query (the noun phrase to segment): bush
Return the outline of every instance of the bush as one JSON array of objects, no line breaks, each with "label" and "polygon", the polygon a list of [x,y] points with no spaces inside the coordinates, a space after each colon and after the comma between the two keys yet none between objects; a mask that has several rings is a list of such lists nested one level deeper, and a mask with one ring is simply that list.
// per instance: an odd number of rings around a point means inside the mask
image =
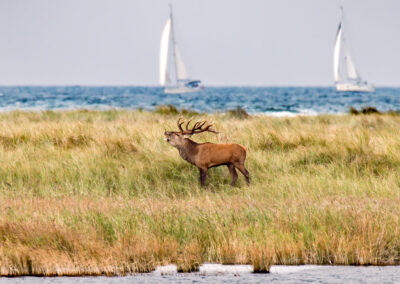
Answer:
[{"label": "bush", "polygon": [[163,114],[168,115],[168,114],[175,115],[180,114],[192,116],[194,115],[198,115],[199,113],[195,111],[185,109],[181,109],[180,111],[173,105],[169,104],[167,105],[163,105],[157,106],[154,112],[155,112],[159,114]]},{"label": "bush", "polygon": [[350,107],[349,112],[349,114],[355,115],[362,114],[381,114],[381,112],[374,107],[368,106],[363,108],[359,111],[355,108],[354,107]]},{"label": "bush", "polygon": [[356,115],[360,114],[359,113],[359,111],[353,107],[351,106],[349,110],[349,114]]},{"label": "bush", "polygon": [[232,109],[227,111],[227,114],[231,117],[242,119],[246,119],[246,118],[250,117],[246,110],[238,106],[236,109]]},{"label": "bush", "polygon": [[361,109],[363,110],[359,111],[363,114],[380,114],[380,110],[379,112],[375,107],[366,107],[364,108]]},{"label": "bush", "polygon": [[166,105],[161,105],[156,107],[155,112],[159,114],[179,114],[179,113],[178,109],[174,106],[170,104]]}]

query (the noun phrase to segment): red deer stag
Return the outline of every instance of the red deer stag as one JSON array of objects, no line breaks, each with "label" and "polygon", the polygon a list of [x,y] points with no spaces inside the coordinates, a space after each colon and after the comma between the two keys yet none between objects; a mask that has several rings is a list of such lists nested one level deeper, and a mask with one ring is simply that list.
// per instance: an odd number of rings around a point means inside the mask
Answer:
[{"label": "red deer stag", "polygon": [[244,165],[246,157],[246,149],[244,146],[237,144],[224,144],[202,143],[197,143],[188,138],[194,134],[198,134],[206,131],[214,133],[219,133],[211,129],[212,124],[207,124],[207,121],[200,122],[196,122],[190,130],[189,128],[190,120],[186,124],[185,131],[181,126],[185,123],[179,119],[177,123],[180,132],[170,131],[165,131],[164,136],[165,134],[166,141],[174,147],[178,149],[180,155],[183,159],[199,168],[201,185],[205,187],[207,172],[209,168],[225,165],[227,166],[232,177],[231,185],[234,186],[238,176],[236,170],[236,168],[243,174],[248,185],[250,183],[249,174]]}]

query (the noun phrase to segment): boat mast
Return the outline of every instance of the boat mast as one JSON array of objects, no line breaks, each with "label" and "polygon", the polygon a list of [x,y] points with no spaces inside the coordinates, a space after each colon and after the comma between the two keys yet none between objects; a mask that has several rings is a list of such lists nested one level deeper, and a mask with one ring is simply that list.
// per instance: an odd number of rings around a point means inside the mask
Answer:
[{"label": "boat mast", "polygon": [[344,9],[343,11],[343,6],[338,7],[340,8],[340,21],[342,24],[343,20],[343,15]]},{"label": "boat mast", "polygon": [[176,81],[178,85],[178,69],[176,57],[176,46],[175,37],[173,21],[172,4],[169,4],[170,10],[171,28],[171,33],[173,49],[173,60],[175,67],[175,69]]},{"label": "boat mast", "polygon": [[342,31],[342,40],[344,40],[344,35],[345,37],[343,28],[344,26],[344,11],[343,6],[340,6],[340,25],[339,23],[340,28]]}]

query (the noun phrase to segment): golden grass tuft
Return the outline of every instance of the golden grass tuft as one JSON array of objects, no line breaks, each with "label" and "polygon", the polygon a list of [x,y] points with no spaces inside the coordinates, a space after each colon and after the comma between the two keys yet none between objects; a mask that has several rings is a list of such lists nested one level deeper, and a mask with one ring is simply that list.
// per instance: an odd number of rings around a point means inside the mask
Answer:
[{"label": "golden grass tuft", "polygon": [[157,265],[176,263],[180,272],[196,271],[203,262],[216,262],[226,264],[252,264],[257,272],[266,272],[271,264],[317,264],[380,265],[399,264],[400,260],[400,150],[400,117],[387,114],[360,116],[328,116],[281,118],[254,116],[244,118],[222,115],[202,115],[196,117],[215,121],[216,129],[223,133],[194,136],[193,140],[223,143],[239,142],[248,148],[247,166],[251,175],[251,185],[247,187],[241,176],[238,187],[229,186],[230,178],[226,168],[210,169],[207,189],[199,187],[198,170],[181,159],[177,151],[163,140],[163,130],[175,129],[179,114],[138,111],[79,111],[13,112],[0,114],[0,275],[14,276],[23,275],[117,275],[154,270]]}]

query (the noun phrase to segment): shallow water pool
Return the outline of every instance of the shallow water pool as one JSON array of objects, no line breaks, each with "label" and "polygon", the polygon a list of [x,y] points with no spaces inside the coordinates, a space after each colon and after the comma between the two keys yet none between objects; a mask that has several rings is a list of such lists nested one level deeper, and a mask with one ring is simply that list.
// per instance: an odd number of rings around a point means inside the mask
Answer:
[{"label": "shallow water pool", "polygon": [[251,273],[248,266],[233,266],[211,265],[203,265],[203,269],[196,273],[175,273],[172,266],[151,273],[120,277],[53,277],[49,278],[39,277],[0,278],[0,283],[61,283],[65,284],[76,283],[108,283],[112,284],[117,283],[400,283],[400,266],[389,266],[381,267],[373,266],[365,267],[343,266],[316,266],[312,265],[296,266],[272,266],[270,274],[257,274]]}]

